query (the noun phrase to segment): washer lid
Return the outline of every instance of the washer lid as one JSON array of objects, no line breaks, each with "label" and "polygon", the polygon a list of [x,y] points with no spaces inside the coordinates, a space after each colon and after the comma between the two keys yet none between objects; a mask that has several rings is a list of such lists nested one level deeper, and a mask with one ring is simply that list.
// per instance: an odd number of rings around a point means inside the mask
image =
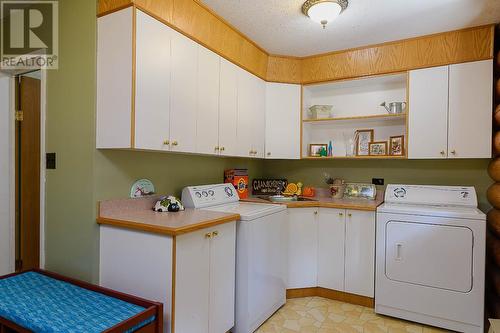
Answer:
[{"label": "washer lid", "polygon": [[474,187],[450,186],[407,185],[401,185],[391,184],[387,186],[385,193],[385,203],[398,203],[422,205],[433,205],[440,206],[447,205],[473,207],[477,207],[478,204],[476,192]]},{"label": "washer lid", "polygon": [[282,211],[287,209],[285,205],[250,203],[240,203],[229,204],[212,207],[203,208],[206,210],[231,213],[239,214],[242,220],[252,220],[275,213]]},{"label": "washer lid", "polygon": [[384,213],[410,215],[429,216],[452,218],[480,220],[486,220],[486,215],[481,211],[474,207],[452,206],[443,206],[421,205],[402,204],[392,203],[385,203],[377,208],[377,213]]}]

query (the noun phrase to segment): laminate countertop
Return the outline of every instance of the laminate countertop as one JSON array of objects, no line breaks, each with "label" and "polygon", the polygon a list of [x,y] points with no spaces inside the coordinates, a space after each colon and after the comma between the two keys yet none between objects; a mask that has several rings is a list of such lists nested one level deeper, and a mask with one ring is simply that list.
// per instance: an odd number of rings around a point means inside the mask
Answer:
[{"label": "laminate countertop", "polygon": [[99,202],[98,211],[97,223],[101,225],[110,225],[125,228],[149,232],[174,236],[221,224],[238,220],[240,216],[236,214],[193,209],[186,208],[184,211],[174,212],[156,212],[151,209],[160,196],[153,196],[144,198],[132,199],[123,199],[103,201]]},{"label": "laminate countertop", "polygon": [[384,191],[378,191],[375,200],[350,198],[333,199],[333,198],[324,196],[312,197],[310,201],[273,202],[256,196],[240,200],[246,202],[277,204],[283,204],[287,206],[287,208],[300,208],[317,207],[328,208],[347,209],[369,211],[376,211],[377,207],[384,202]]}]

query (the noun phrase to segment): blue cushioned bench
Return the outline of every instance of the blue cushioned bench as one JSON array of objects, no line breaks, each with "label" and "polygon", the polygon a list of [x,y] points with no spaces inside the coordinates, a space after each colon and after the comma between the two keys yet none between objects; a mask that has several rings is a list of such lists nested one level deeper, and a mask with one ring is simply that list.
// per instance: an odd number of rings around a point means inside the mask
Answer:
[{"label": "blue cushioned bench", "polygon": [[0,332],[68,333],[130,332],[145,333],[161,333],[163,328],[163,313],[162,304],[148,301],[75,280],[66,278],[56,274],[40,270],[34,270],[0,277]]}]

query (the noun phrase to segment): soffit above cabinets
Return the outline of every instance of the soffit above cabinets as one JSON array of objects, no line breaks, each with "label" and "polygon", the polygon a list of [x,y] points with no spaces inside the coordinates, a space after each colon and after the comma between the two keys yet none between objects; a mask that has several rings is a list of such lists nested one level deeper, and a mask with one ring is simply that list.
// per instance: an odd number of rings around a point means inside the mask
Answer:
[{"label": "soffit above cabinets", "polygon": [[496,0],[386,0],[350,0],[348,8],[334,21],[325,28],[300,13],[303,0],[200,0],[207,6],[269,53],[293,56],[306,56],[409,38],[436,33],[500,22],[500,1]]}]

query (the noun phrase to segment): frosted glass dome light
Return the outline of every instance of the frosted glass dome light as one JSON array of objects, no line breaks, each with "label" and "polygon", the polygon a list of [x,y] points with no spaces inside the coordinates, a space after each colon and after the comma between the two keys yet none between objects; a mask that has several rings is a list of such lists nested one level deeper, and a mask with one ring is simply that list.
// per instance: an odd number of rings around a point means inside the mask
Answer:
[{"label": "frosted glass dome light", "polygon": [[347,8],[348,2],[347,0],[308,0],[303,4],[302,9],[303,13],[307,16],[314,21],[319,23],[323,25],[324,29],[328,23],[333,21],[337,17],[339,16],[341,12]]}]

